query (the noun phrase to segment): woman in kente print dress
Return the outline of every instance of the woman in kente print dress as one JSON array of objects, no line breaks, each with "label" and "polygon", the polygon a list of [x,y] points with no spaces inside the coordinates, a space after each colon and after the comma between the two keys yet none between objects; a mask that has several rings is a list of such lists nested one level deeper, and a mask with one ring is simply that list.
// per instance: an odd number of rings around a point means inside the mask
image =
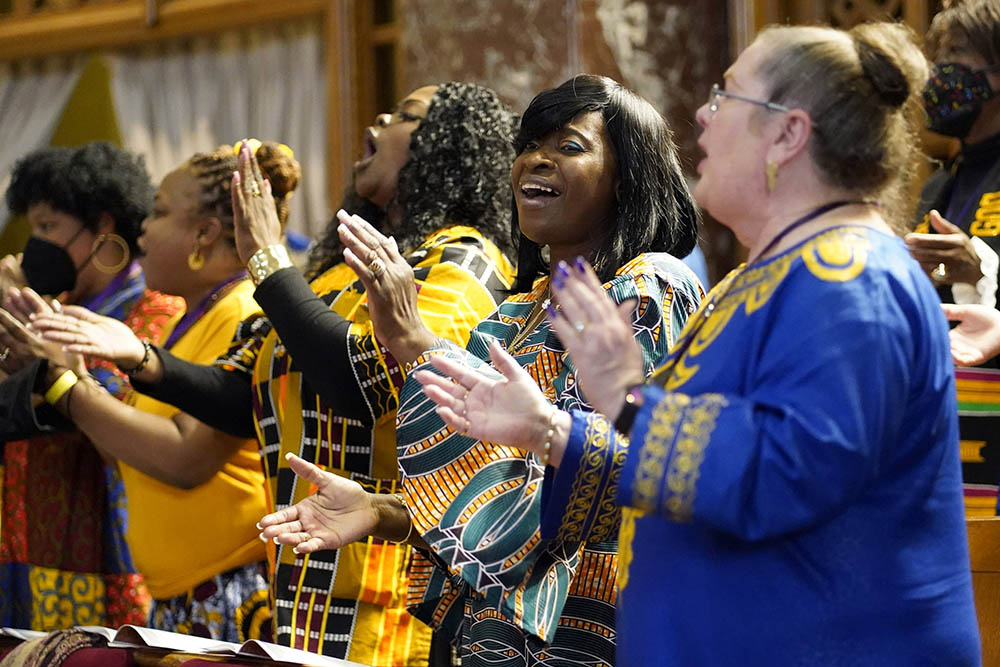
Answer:
[{"label": "woman in kente print dress", "polygon": [[[670,253],[684,256],[694,245],[697,216],[679,168],[666,122],[648,103],[609,79],[582,75],[537,96],[525,112],[517,140],[518,156],[511,171],[520,262],[514,294],[474,330],[466,349],[438,340],[416,351],[394,350],[395,358],[410,360],[412,369],[400,393],[397,438],[407,512],[398,512],[353,487],[297,460],[295,469],[320,488],[317,497],[264,519],[265,534],[305,552],[336,545],[340,540],[369,533],[407,536],[426,550],[417,552],[411,567],[410,611],[456,639],[464,665],[611,665],[615,656],[614,581],[617,562],[616,524],[589,541],[545,540],[539,534],[545,458],[467,436],[468,421],[450,428],[422,393],[416,378],[426,374],[433,356],[460,358],[489,374],[498,349],[506,349],[542,391],[546,402],[567,409],[590,410],[574,379],[574,366],[546,320],[550,282],[563,279],[547,267],[540,251],[545,247],[551,264],[583,254],[598,264],[608,294],[632,314],[633,333],[649,371],[660,361],[701,297],[700,287],[690,271]],[[385,247],[377,232],[355,223],[350,248],[358,255]],[[405,319],[399,293],[383,280],[370,286],[387,294],[380,317]],[[609,425],[595,437],[608,437]]]}]

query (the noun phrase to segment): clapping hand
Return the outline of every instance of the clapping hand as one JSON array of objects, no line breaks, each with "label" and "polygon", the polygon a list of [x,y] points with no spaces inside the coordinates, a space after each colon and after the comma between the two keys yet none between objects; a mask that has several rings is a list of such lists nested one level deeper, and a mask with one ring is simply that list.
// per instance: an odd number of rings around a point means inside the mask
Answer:
[{"label": "clapping hand", "polygon": [[336,214],[339,221],[338,233],[345,246],[344,260],[359,277],[366,291],[370,316],[377,337],[401,364],[414,360],[436,340],[434,334],[428,330],[420,318],[413,270],[402,256],[394,239],[385,236],[358,215],[352,216],[342,210]]},{"label": "clapping hand", "polygon": [[5,373],[12,374],[26,367],[38,359],[47,359],[55,366],[71,368],[79,373],[86,373],[82,358],[67,350],[57,343],[46,340],[34,326],[34,319],[40,317],[57,316],[60,306],[57,300],[51,306],[40,296],[29,288],[18,289],[10,288],[7,293],[5,301],[6,309],[0,310],[0,343],[3,347],[0,351],[0,367]]},{"label": "clapping hand", "polygon": [[489,369],[473,369],[455,360],[440,356],[433,356],[430,363],[446,377],[424,370],[417,372],[415,377],[422,384],[424,393],[437,405],[437,414],[456,432],[476,439],[514,447],[541,455],[555,407],[548,402],[531,376],[494,341],[490,347],[490,357],[499,374]]},{"label": "clapping hand", "polygon": [[578,257],[571,268],[566,262],[559,262],[552,284],[552,292],[559,305],[559,310],[550,308],[549,314],[553,327],[569,353],[576,369],[576,377],[588,402],[599,412],[612,420],[617,419],[629,386],[643,382],[645,375],[642,354],[635,340],[632,325],[632,313],[636,306],[635,301],[626,301],[618,306],[610,299],[597,276],[587,262]]}]

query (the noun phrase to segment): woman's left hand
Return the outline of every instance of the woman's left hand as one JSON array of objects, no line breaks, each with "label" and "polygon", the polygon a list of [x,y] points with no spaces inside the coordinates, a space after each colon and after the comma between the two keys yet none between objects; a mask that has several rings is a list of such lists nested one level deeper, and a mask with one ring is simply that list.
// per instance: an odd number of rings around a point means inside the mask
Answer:
[{"label": "woman's left hand", "polygon": [[[26,324],[32,315],[51,315],[57,311],[29,287],[22,290],[9,289],[7,296],[7,310],[0,310],[0,369],[9,374],[16,373],[39,359],[49,359],[52,365],[80,370],[83,366],[82,357],[66,353],[60,344],[46,341]],[[55,308],[59,307],[55,301]]]},{"label": "woman's left hand", "polygon": [[632,328],[632,312],[637,306],[633,300],[617,305],[610,299],[590,265],[578,258],[572,267],[565,262],[559,262],[552,284],[552,292],[560,307],[558,311],[550,308],[549,315],[556,332],[569,353],[576,370],[576,377],[588,402],[599,412],[612,420],[616,419],[623,405],[628,388],[645,380],[643,359]]},{"label": "woman's left hand", "polygon": [[282,233],[281,226],[272,194],[270,181],[262,176],[257,160],[246,141],[242,141],[238,157],[238,171],[233,174],[231,189],[234,217],[235,244],[240,261],[245,265],[257,250],[267,246],[281,243]]},{"label": "woman's left hand", "polygon": [[378,340],[389,349],[399,363],[409,363],[435,342],[435,335],[422,323],[417,305],[417,295],[413,270],[400,253],[394,238],[386,237],[359,216],[352,216],[342,210],[336,214],[339,221],[338,233],[345,246],[344,259],[359,277],[366,290],[370,316]]}]

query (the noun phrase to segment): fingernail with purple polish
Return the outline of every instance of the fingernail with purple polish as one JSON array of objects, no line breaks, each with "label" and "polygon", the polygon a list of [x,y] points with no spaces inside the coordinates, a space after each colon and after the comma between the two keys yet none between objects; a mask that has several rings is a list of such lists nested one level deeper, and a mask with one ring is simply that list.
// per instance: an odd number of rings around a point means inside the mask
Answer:
[{"label": "fingernail with purple polish", "polygon": [[582,256],[577,256],[574,262],[575,268],[581,273],[585,273],[585,262]]},{"label": "fingernail with purple polish", "polygon": [[550,303],[550,304],[546,306],[546,311],[549,317],[553,319],[556,317],[556,311],[554,306]]}]

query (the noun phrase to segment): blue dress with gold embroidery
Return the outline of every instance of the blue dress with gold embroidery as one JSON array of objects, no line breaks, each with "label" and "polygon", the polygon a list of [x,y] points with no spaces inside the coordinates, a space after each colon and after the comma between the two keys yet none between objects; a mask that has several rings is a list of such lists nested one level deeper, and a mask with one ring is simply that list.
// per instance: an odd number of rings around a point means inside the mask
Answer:
[{"label": "blue dress with gold embroidery", "polygon": [[647,392],[630,439],[593,437],[600,425],[591,414],[574,413],[570,444],[561,466],[545,490],[543,535],[581,538],[608,521],[608,507],[621,507],[619,582],[619,665],[822,665],[895,664],[976,665],[980,658],[962,505],[955,392],[946,325],[934,290],[900,240],[862,227],[842,227],[822,232],[790,250],[745,271],[735,271],[702,303],[715,309],[692,316],[681,342]]}]

